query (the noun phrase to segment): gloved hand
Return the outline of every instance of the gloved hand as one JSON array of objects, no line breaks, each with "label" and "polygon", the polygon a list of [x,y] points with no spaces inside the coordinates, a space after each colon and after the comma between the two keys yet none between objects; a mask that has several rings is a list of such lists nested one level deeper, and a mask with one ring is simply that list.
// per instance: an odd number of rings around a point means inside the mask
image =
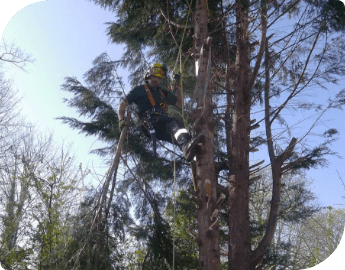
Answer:
[{"label": "gloved hand", "polygon": [[178,83],[180,83],[181,75],[180,73],[175,73],[174,76],[174,80]]},{"label": "gloved hand", "polygon": [[172,84],[168,86],[168,90],[171,91],[181,90],[181,86],[177,83],[173,84]]},{"label": "gloved hand", "polygon": [[127,124],[125,120],[120,120],[119,123],[119,129],[122,130],[126,125],[127,127]]}]

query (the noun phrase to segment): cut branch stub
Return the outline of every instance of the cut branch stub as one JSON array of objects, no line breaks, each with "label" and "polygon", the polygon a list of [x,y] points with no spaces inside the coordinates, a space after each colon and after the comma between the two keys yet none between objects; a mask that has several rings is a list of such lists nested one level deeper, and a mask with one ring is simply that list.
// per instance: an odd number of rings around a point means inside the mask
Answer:
[{"label": "cut branch stub", "polygon": [[219,210],[217,209],[215,209],[210,217],[210,221],[211,221],[215,220],[213,219],[217,217]]},{"label": "cut branch stub", "polygon": [[257,163],[250,166],[249,169],[253,169],[253,168],[258,166],[264,163],[265,160],[261,160],[261,161]]},{"label": "cut branch stub", "polygon": [[283,164],[283,162],[287,159],[294,149],[297,142],[297,138],[292,138],[292,139],[289,144],[288,146],[282,154],[278,156],[277,160],[281,163],[279,164]]},{"label": "cut branch stub", "polygon": [[222,203],[226,197],[226,195],[222,193],[219,198],[216,204],[218,205],[222,204]]},{"label": "cut branch stub", "polygon": [[197,79],[194,93],[193,98],[193,99],[191,104],[192,108],[196,99],[199,107],[202,104],[199,102],[203,102],[209,82],[211,61],[211,44],[212,38],[208,37],[201,48],[200,51],[198,60],[195,63],[195,74]]},{"label": "cut branch stub", "polygon": [[211,196],[211,181],[208,179],[206,179],[205,182],[205,192],[207,197],[210,198]]}]

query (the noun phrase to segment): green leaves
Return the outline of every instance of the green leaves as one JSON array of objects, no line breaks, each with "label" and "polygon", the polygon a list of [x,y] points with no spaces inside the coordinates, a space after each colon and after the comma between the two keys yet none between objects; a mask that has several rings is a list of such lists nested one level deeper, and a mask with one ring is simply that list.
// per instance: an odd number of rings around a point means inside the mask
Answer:
[{"label": "green leaves", "polygon": [[63,121],[63,123],[69,124],[74,129],[78,129],[87,135],[98,135],[100,139],[109,142],[116,141],[120,134],[117,116],[114,106],[119,99],[119,97],[123,95],[122,91],[116,90],[116,86],[121,89],[122,85],[121,79],[117,74],[116,69],[119,63],[111,61],[106,54],[102,54],[93,61],[94,67],[85,73],[84,77],[88,85],[84,86],[75,78],[69,77],[65,79],[65,82],[62,86],[62,90],[72,93],[74,95],[72,98],[63,100],[70,106],[76,109],[82,117],[87,117],[93,121],[85,122],[65,116],[57,118]]}]

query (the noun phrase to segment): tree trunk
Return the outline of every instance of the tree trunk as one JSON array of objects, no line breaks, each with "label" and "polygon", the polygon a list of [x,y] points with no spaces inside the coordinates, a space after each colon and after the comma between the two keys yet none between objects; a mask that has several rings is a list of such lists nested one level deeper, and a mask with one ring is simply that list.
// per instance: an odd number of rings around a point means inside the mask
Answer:
[{"label": "tree trunk", "polygon": [[[91,226],[90,231],[95,230],[100,233],[106,229],[103,222],[106,222],[111,204],[116,183],[116,177],[122,151],[123,144],[127,134],[128,126],[127,124],[122,130],[118,143],[116,151],[112,165],[108,173],[105,184],[104,184],[101,197],[99,201],[98,208],[95,218]],[[103,245],[102,247],[102,243],[99,239],[96,243],[96,248],[97,252],[94,265],[94,270],[99,270],[100,255],[102,251]],[[107,197],[109,186],[112,179],[113,183],[110,194],[110,197],[107,205]],[[127,112],[126,121],[128,125],[130,118],[130,114],[131,113]]]},{"label": "tree trunk", "polygon": [[219,226],[217,217],[211,218],[212,214],[216,211],[217,203],[216,188],[217,180],[215,176],[215,168],[213,146],[214,129],[213,112],[211,92],[211,87],[207,81],[207,61],[201,61],[207,59],[210,52],[210,44],[206,41],[208,37],[208,7],[207,0],[197,0],[195,14],[195,49],[203,55],[199,61],[197,77],[197,81],[202,82],[198,84],[198,94],[197,105],[200,117],[196,120],[195,127],[196,134],[202,133],[206,136],[206,140],[204,144],[204,151],[197,155],[196,164],[197,193],[198,203],[197,217],[198,223],[198,235],[197,242],[199,246],[199,252],[200,270],[220,270]]},{"label": "tree trunk", "polygon": [[197,213],[199,235],[197,240],[199,247],[200,270],[205,269],[212,269],[216,270],[220,269],[219,231],[219,226],[217,217],[210,218],[217,209],[217,204],[216,187],[217,181],[215,175],[215,168],[213,150],[213,127],[214,125],[212,117],[205,117],[202,124],[201,122],[198,126],[206,136],[206,140],[204,144],[205,150],[202,154],[198,155],[196,164],[197,168],[197,194],[199,205]]},{"label": "tree trunk", "polygon": [[249,84],[250,78],[250,51],[248,31],[249,20],[248,17],[248,6],[246,2],[238,0],[236,9],[237,31],[236,35],[237,45],[236,59],[235,68],[236,76],[234,84],[234,111],[233,115],[231,161],[230,163],[232,175],[230,176],[229,193],[229,253],[228,257],[229,261],[229,270],[247,270],[251,269],[249,264],[251,255],[251,242],[249,220],[249,158],[250,126],[250,113],[251,97]]}]

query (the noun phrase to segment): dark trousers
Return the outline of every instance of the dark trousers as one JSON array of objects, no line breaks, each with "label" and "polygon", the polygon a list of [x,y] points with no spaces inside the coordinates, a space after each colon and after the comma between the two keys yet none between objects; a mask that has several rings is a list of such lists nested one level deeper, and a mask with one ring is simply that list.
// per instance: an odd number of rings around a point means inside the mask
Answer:
[{"label": "dark trousers", "polygon": [[[179,130],[184,128],[184,124],[180,120],[166,116],[162,116],[164,117],[160,117],[155,121],[150,121],[150,122],[155,130],[156,138],[159,140],[165,141],[176,145],[181,147],[181,142],[177,142],[174,136],[175,133]],[[144,133],[147,137],[151,137],[147,127],[143,126],[142,125],[142,129]]]}]

